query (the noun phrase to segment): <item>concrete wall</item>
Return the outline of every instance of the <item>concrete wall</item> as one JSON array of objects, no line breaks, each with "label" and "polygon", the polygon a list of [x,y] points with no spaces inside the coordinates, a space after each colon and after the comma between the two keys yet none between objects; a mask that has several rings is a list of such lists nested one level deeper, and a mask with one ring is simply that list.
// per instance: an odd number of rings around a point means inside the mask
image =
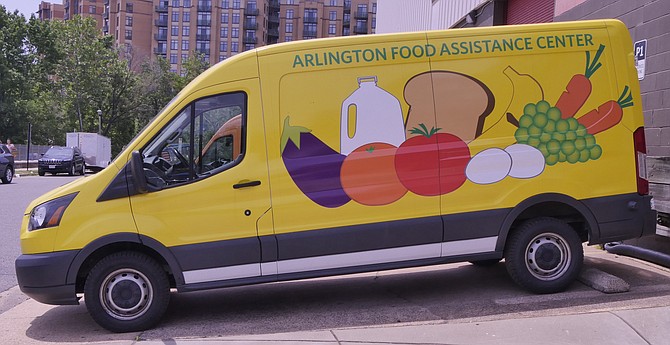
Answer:
[{"label": "concrete wall", "polygon": [[629,29],[634,42],[643,39],[647,39],[646,76],[640,82],[645,120],[648,155],[653,156],[670,156],[670,0],[588,0],[574,6],[556,17],[554,21],[561,21],[585,19],[617,18],[624,22]]}]

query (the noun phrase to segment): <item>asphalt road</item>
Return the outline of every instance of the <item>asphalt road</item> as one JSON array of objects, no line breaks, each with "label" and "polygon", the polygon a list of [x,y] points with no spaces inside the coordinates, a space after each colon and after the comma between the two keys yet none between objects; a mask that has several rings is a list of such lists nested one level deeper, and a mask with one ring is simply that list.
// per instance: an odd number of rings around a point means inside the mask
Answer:
[{"label": "asphalt road", "polygon": [[77,176],[58,175],[54,176],[49,176],[42,177],[34,176],[15,177],[11,184],[0,184],[0,249],[0,292],[5,291],[12,287],[17,285],[14,263],[16,258],[20,255],[20,244],[19,239],[21,222],[27,206],[34,199],[50,190],[81,177]]}]

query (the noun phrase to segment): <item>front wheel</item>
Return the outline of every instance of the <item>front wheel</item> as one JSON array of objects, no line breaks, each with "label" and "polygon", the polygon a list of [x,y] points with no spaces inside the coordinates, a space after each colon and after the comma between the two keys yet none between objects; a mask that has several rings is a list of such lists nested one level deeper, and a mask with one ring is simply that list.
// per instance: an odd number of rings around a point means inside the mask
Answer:
[{"label": "front wheel", "polygon": [[113,332],[131,332],[149,329],[158,323],[167,309],[170,297],[170,288],[167,274],[155,260],[148,256],[137,252],[120,252],[108,256],[99,261],[91,270],[86,280],[84,290],[84,296],[87,308],[93,319],[101,326]]},{"label": "front wheel", "polygon": [[517,284],[535,293],[553,293],[563,291],[575,280],[581,269],[583,261],[583,253],[582,242],[575,230],[559,219],[545,217],[529,220],[524,223],[510,235],[505,248],[505,260],[508,273]]}]

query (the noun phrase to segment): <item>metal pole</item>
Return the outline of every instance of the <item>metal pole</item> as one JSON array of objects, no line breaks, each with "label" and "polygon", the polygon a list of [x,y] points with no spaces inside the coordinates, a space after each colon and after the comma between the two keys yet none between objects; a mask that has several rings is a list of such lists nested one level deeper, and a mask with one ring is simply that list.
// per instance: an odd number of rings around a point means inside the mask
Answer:
[{"label": "metal pole", "polygon": [[28,133],[27,149],[26,158],[26,170],[29,170],[30,150],[31,136],[31,134],[32,124],[30,123],[29,122]]},{"label": "metal pole", "polygon": [[102,112],[99,108],[97,111],[97,112],[99,119],[99,127],[98,134],[101,134],[101,126]]}]

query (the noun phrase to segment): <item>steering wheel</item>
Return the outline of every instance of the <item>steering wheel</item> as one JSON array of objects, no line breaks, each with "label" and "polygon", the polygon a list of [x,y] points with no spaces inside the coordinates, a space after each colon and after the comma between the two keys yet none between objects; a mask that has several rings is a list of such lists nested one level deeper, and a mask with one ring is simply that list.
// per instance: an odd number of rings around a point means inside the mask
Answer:
[{"label": "steering wheel", "polygon": [[173,152],[180,162],[184,167],[188,167],[189,166],[188,161],[176,148],[172,147],[168,147],[167,149],[172,152]]}]

